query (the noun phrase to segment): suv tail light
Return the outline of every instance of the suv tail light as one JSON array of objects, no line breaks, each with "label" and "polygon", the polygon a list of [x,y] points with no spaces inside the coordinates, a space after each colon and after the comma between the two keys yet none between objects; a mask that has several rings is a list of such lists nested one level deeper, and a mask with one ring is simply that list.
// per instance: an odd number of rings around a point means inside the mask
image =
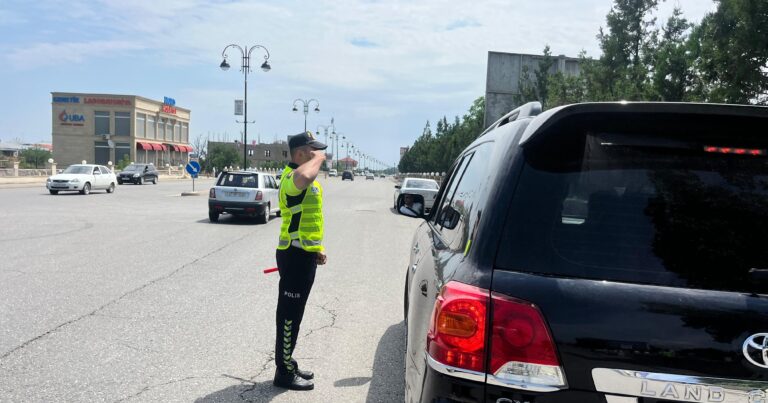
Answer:
[{"label": "suv tail light", "polygon": [[263,195],[262,191],[257,191],[256,193],[255,200],[257,201],[261,201],[263,199]]},{"label": "suv tail light", "polygon": [[542,314],[536,306],[529,302],[493,293],[492,297],[493,311],[489,373],[499,381],[507,383],[530,385],[541,388],[557,388],[566,386],[564,375],[557,356],[555,344],[548,329]]},{"label": "suv tail light", "polygon": [[450,282],[443,287],[435,303],[427,341],[427,350],[432,358],[443,364],[450,366],[478,372],[483,372],[485,368],[485,348],[488,296],[488,291],[475,287],[456,282]]},{"label": "suv tail light", "polygon": [[[567,386],[557,355],[556,348],[543,316],[536,306],[529,302],[497,294],[492,295],[488,290],[452,281],[444,286],[436,301],[427,338],[427,351],[432,358],[442,364],[487,375],[486,380],[498,385],[518,389],[542,391],[555,391]],[[486,356],[489,356],[490,362],[486,364]]]},{"label": "suv tail light", "polygon": [[215,199],[216,197],[216,195],[215,188],[211,188],[209,192],[209,198]]}]

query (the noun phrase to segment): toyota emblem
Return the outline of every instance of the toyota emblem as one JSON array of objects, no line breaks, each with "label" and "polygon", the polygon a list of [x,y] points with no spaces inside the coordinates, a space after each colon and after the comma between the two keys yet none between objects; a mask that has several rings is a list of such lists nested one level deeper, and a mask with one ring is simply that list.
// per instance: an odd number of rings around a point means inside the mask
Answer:
[{"label": "toyota emblem", "polygon": [[768,333],[759,333],[753,335],[746,339],[743,345],[743,353],[745,357],[749,362],[758,367],[768,369]]}]

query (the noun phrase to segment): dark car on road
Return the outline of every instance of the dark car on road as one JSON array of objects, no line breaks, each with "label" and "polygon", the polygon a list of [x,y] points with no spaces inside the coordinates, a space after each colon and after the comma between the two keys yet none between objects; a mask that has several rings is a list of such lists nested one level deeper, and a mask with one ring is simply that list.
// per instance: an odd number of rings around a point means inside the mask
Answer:
[{"label": "dark car on road", "polygon": [[159,175],[158,172],[153,164],[130,164],[117,175],[117,180],[118,184],[131,183],[141,185],[145,183],[150,183],[157,184]]},{"label": "dark car on road", "polygon": [[342,181],[347,180],[355,181],[354,180],[354,176],[352,172],[350,171],[344,171],[342,174]]},{"label": "dark car on road", "polygon": [[542,113],[539,103],[529,103],[511,112],[490,127],[460,154],[443,182],[433,209],[415,233],[405,280],[406,354],[406,402],[567,402],[590,403],[731,402],[756,403],[768,400],[768,107],[674,103],[588,103],[558,107]]}]

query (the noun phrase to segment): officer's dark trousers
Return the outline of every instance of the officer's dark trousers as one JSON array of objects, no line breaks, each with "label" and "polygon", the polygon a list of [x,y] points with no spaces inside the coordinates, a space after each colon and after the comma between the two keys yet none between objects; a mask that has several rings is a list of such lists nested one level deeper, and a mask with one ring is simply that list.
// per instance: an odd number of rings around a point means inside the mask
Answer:
[{"label": "officer's dark trousers", "polygon": [[276,320],[275,364],[281,372],[293,372],[297,365],[292,356],[296,343],[307,300],[313,284],[317,267],[316,258],[317,254],[313,252],[307,252],[302,249],[292,246],[285,250],[277,250],[276,258],[280,276]]}]

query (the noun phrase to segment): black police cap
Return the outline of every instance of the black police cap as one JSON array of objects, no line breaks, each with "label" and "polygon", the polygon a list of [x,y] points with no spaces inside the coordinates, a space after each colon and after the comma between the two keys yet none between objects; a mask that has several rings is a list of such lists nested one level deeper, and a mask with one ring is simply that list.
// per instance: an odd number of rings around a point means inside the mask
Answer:
[{"label": "black police cap", "polygon": [[293,149],[304,146],[309,146],[315,149],[319,150],[323,150],[327,148],[327,145],[315,139],[314,135],[309,131],[307,131],[290,137],[288,143],[290,149]]}]

